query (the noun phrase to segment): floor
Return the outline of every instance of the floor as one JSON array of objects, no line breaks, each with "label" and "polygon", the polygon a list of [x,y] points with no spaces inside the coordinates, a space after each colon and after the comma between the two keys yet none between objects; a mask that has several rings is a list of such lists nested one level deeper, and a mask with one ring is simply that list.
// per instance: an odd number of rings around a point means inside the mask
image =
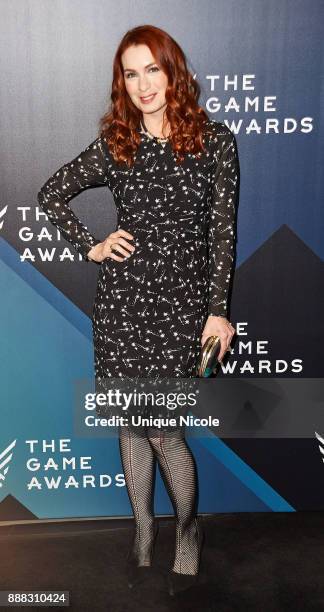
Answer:
[{"label": "floor", "polygon": [[[7,526],[0,526],[0,590],[69,590],[70,604],[68,609],[79,612],[101,611],[124,612],[151,612],[182,611],[234,612],[243,610],[250,612],[313,611],[319,612],[324,609],[324,513],[320,512],[294,513],[242,513],[202,516],[201,520],[205,534],[199,584],[171,598],[166,589],[164,575],[172,563],[174,543],[174,517],[158,519],[160,526],[154,554],[154,571],[149,581],[131,590],[127,586],[124,569],[125,558],[132,539],[133,521],[125,519]],[[0,607],[1,611],[14,608]],[[53,606],[42,608],[53,610]]]}]

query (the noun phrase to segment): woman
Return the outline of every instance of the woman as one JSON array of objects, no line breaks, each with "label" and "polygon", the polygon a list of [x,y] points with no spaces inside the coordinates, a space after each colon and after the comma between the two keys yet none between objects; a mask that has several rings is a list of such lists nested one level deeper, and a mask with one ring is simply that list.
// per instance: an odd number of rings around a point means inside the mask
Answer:
[{"label": "woman", "polygon": [[[209,120],[203,109],[198,106],[199,86],[187,69],[185,57],[177,43],[165,32],[153,26],[144,25],[128,31],[123,38],[114,57],[111,109],[101,119],[100,136],[74,159],[60,168],[44,185],[38,195],[39,203],[51,221],[84,258],[101,264],[92,318],[95,355],[95,376],[99,384],[109,377],[150,378],[169,377],[194,378],[202,344],[209,335],[220,335],[221,341],[220,362],[230,345],[235,330],[226,317],[228,292],[234,253],[234,230],[239,168],[234,135],[224,124]],[[198,575],[203,533],[196,517],[197,481],[194,459],[180,428],[172,437],[157,429],[148,427],[140,434],[128,427],[122,427],[119,436],[121,455],[127,488],[135,519],[135,535],[128,561],[129,587],[141,580],[151,566],[156,532],[152,507],[154,466],[157,460],[175,510],[176,522],[176,542],[173,566],[168,574],[168,587],[171,594],[189,586]],[[70,208],[69,199],[86,188],[106,184],[113,194],[118,214],[117,229],[102,241],[95,239]]]}]

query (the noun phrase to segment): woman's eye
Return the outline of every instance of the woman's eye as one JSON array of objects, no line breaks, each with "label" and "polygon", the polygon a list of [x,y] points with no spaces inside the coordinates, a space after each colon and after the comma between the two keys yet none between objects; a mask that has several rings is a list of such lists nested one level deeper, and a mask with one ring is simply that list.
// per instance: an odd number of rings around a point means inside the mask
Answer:
[{"label": "woman's eye", "polygon": [[[159,71],[159,67],[157,66],[153,66],[152,68],[151,66],[149,70],[151,71],[151,70],[155,71]],[[136,73],[127,73],[126,76],[127,80],[130,76],[131,77]]]}]

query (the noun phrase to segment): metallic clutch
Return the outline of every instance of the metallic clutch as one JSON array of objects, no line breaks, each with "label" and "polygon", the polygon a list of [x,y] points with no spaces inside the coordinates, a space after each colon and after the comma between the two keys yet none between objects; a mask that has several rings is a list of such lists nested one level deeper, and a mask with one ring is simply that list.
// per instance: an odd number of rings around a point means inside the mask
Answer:
[{"label": "metallic clutch", "polygon": [[212,373],[218,363],[217,359],[220,352],[221,344],[219,336],[209,336],[205,342],[201,350],[197,371],[198,377],[209,377]]}]

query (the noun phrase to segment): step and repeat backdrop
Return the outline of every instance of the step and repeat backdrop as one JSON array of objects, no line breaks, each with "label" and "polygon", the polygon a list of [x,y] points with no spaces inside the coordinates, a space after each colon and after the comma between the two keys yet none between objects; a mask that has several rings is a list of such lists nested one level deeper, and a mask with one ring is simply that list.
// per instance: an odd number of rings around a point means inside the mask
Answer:
[{"label": "step and repeat backdrop", "polygon": [[[72,159],[97,137],[99,120],[109,105],[113,57],[124,32],[138,25],[151,24],[166,30],[183,48],[191,71],[201,86],[200,103],[212,119],[226,124],[236,136],[240,163],[240,193],[238,211],[236,257],[229,317],[237,332],[233,346],[218,373],[208,383],[208,396],[219,424],[191,425],[188,440],[196,459],[200,483],[198,512],[285,511],[324,509],[324,395],[323,186],[323,85],[324,11],[321,1],[263,0],[149,1],[59,0],[1,0],[0,76],[1,150],[0,251],[1,303],[0,521],[132,515],[120,460],[117,436],[93,435],[77,427],[74,406],[77,381],[94,380],[91,316],[99,266],[85,261],[57,232],[38,205],[37,192],[50,175]],[[71,203],[71,207],[96,238],[103,239],[116,228],[116,211],[111,191],[100,187],[82,192]],[[156,482],[155,511],[159,514],[174,513],[159,473]]]}]

